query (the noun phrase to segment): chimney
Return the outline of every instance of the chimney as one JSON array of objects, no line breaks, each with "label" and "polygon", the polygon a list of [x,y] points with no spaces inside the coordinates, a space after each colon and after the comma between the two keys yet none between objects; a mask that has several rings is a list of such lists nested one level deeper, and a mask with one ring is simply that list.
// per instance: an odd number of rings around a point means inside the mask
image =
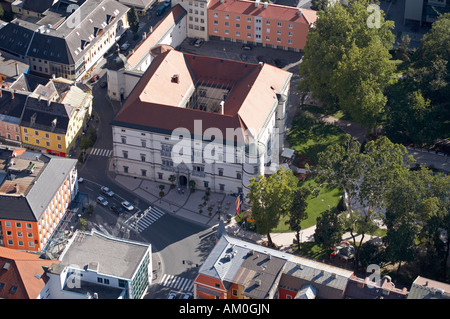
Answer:
[{"label": "chimney", "polygon": [[258,7],[260,3],[260,0],[255,0],[255,7]]},{"label": "chimney", "polygon": [[222,116],[224,113],[224,101],[221,101],[220,103],[221,111]]},{"label": "chimney", "polygon": [[268,6],[268,1],[264,2],[264,8],[267,8]]},{"label": "chimney", "polygon": [[172,76],[171,82],[174,83],[179,83],[179,76],[180,75],[176,74]]},{"label": "chimney", "polygon": [[298,16],[301,17],[302,15],[302,10],[300,7],[298,10]]},{"label": "chimney", "polygon": [[15,62],[15,66],[16,74],[17,76],[21,75],[19,73],[19,67],[17,62]]}]

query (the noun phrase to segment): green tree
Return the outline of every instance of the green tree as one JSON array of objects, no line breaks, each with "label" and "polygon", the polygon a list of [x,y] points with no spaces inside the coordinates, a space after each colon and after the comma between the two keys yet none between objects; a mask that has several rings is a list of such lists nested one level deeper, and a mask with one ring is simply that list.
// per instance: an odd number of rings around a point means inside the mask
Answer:
[{"label": "green tree", "polygon": [[[422,264],[432,266],[440,263],[441,274],[444,278],[448,270],[447,259],[449,254],[448,233],[450,229],[449,216],[450,204],[450,179],[449,175],[433,174],[429,169],[421,168],[422,169],[407,172],[398,176],[397,182],[392,184],[386,196],[386,210],[384,222],[388,230],[384,239],[387,256],[391,262],[398,263],[398,273],[402,263],[421,259],[419,252],[425,250]],[[428,256],[436,256],[431,260]],[[424,267],[423,271],[428,270]]]},{"label": "green tree", "polygon": [[[358,266],[358,254],[366,234],[376,231],[377,226],[374,220],[377,212],[384,208],[384,199],[389,188],[396,180],[399,175],[404,174],[408,169],[404,161],[407,152],[404,146],[392,143],[388,138],[384,137],[377,140],[368,142],[361,153],[361,144],[348,136],[346,144],[342,145],[331,145],[324,151],[318,154],[319,161],[315,170],[318,182],[341,188],[345,193],[344,199],[347,210],[340,218],[344,229],[350,232],[355,248],[355,271]],[[360,203],[361,209],[352,209],[355,203]],[[356,240],[358,234],[362,236],[358,244]]]},{"label": "green tree", "polygon": [[388,50],[380,42],[371,42],[367,46],[360,48],[354,42],[343,55],[341,61],[338,62],[332,80],[334,84],[333,88],[339,101],[340,106],[344,113],[349,115],[355,122],[359,123],[370,131],[374,129],[381,121],[384,114],[384,108],[388,99],[385,94],[386,88],[394,79],[393,77],[396,67]]},{"label": "green tree", "polygon": [[344,143],[331,145],[318,154],[318,162],[313,171],[316,175],[315,178],[319,185],[327,185],[330,187],[337,187],[345,192],[344,201],[348,212],[352,212],[352,207],[354,200],[358,194],[359,184],[363,176],[365,166],[365,158],[361,151],[361,144],[349,135],[346,135],[346,139]]},{"label": "green tree", "polygon": [[311,9],[318,11],[322,10],[320,11],[326,10],[329,4],[328,2],[330,1],[326,0],[311,0]]},{"label": "green tree", "polygon": [[[302,78],[298,89],[304,94],[311,92],[314,98],[324,103],[325,111],[332,112],[340,108],[340,99],[346,94],[338,91],[345,86],[335,84],[336,79],[347,80],[348,74],[340,75],[338,71],[340,61],[341,65],[340,70],[350,72],[354,69],[353,79],[358,86],[358,90],[351,92],[351,95],[363,100],[363,95],[369,88],[369,84],[377,83],[377,88],[383,84],[392,66],[385,63],[388,56],[386,52],[392,48],[395,38],[391,30],[394,26],[393,21],[384,21],[384,13],[380,11],[380,27],[370,28],[367,23],[370,14],[366,9],[372,1],[366,0],[350,1],[349,5],[345,7],[338,2],[324,11],[319,11],[315,27],[310,30],[304,50],[305,54],[300,65],[300,74]],[[381,61],[369,56],[374,53],[381,54]],[[375,73],[373,80],[368,73]],[[348,64],[342,64],[344,57]],[[358,58],[362,59],[359,64],[357,62]],[[361,65],[365,63],[371,63],[368,65]],[[388,68],[379,70],[380,67]],[[370,82],[365,85],[365,81]]]},{"label": "green tree", "polygon": [[323,212],[317,217],[317,221],[314,236],[314,241],[324,249],[330,250],[338,243],[342,240],[342,236],[344,232],[341,221],[339,220],[339,216],[337,211],[329,209]]},{"label": "green tree", "polygon": [[300,251],[300,240],[301,222],[306,219],[307,219],[308,215],[306,211],[308,204],[307,200],[310,194],[310,190],[304,187],[300,187],[294,192],[291,207],[288,212],[288,219],[286,222],[289,226],[290,229],[296,232],[296,236],[297,246]]},{"label": "green tree", "polygon": [[251,178],[249,187],[250,191],[247,195],[248,201],[251,208],[252,217],[255,221],[256,227],[258,233],[267,235],[268,243],[272,248],[273,244],[270,234],[271,230],[277,226],[281,216],[286,215],[292,204],[292,200],[294,192],[298,186],[298,180],[291,171],[281,168],[276,172],[269,176],[259,176],[259,179]]},{"label": "green tree", "polygon": [[139,16],[138,16],[136,8],[134,6],[128,11],[127,15],[130,28],[134,34],[137,34],[139,27]]}]

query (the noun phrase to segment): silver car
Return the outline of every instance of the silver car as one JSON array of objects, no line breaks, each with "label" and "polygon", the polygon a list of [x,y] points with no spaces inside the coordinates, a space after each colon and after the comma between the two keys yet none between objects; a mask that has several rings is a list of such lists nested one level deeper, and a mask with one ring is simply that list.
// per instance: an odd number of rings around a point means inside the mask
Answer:
[{"label": "silver car", "polygon": [[103,196],[98,196],[96,200],[98,203],[105,207],[109,204],[108,203],[105,198],[101,197]]},{"label": "silver car", "polygon": [[103,186],[102,188],[101,186],[101,191],[105,194],[109,196],[109,197],[113,197],[114,196],[114,192],[113,192],[107,187]]},{"label": "silver car", "polygon": [[123,207],[129,211],[132,211],[134,208],[133,204],[132,206],[128,201],[123,201],[121,204]]}]

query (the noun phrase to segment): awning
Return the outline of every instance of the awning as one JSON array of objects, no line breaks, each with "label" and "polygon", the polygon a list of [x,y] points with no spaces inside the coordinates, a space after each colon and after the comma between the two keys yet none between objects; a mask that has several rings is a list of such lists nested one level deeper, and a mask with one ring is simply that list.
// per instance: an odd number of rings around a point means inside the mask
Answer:
[{"label": "awning", "polygon": [[289,148],[285,148],[282,153],[281,156],[287,158],[292,158],[292,156],[293,156],[295,152],[294,150]]}]

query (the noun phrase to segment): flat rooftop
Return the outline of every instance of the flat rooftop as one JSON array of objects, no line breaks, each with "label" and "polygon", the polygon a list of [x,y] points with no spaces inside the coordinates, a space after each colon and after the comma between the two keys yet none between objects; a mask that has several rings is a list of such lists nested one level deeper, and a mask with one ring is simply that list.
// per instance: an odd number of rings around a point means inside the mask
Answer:
[{"label": "flat rooftop", "polygon": [[95,271],[102,274],[125,279],[132,279],[145,255],[150,248],[150,244],[147,244],[119,239],[107,236],[94,231],[90,232],[85,232],[77,231],[73,237],[71,242],[61,256],[61,263],[65,265],[77,265],[83,269]]}]

